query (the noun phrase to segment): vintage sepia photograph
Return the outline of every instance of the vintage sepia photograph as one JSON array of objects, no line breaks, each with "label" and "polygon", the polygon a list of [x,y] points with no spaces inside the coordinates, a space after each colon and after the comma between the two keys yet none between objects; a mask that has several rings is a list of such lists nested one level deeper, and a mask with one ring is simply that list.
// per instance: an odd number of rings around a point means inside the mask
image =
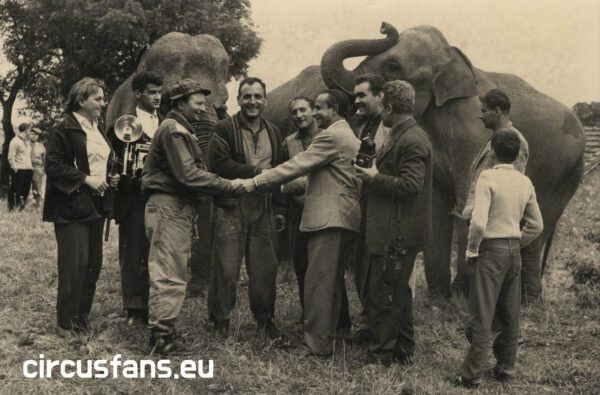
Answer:
[{"label": "vintage sepia photograph", "polygon": [[310,393],[351,394],[510,394],[600,393],[600,11],[600,0],[361,0],[0,0],[0,243],[0,394],[49,393],[98,394]]}]

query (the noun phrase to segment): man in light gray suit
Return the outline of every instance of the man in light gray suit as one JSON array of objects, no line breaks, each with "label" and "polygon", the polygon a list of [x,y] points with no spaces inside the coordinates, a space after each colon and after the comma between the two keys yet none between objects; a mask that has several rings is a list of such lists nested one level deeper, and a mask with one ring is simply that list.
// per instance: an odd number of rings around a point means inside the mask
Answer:
[{"label": "man in light gray suit", "polygon": [[248,191],[280,185],[300,176],[307,175],[307,185],[304,209],[299,231],[308,232],[308,267],[305,279],[304,298],[304,341],[312,354],[331,356],[337,329],[350,329],[346,290],[344,280],[345,264],[348,258],[351,244],[359,230],[361,217],[359,201],[360,182],[352,165],[352,161],[357,155],[360,144],[349,125],[343,117],[348,108],[348,99],[342,91],[328,90],[318,96],[315,105],[315,118],[323,131],[316,135],[308,148],[288,161],[272,169],[265,170],[245,185]]}]

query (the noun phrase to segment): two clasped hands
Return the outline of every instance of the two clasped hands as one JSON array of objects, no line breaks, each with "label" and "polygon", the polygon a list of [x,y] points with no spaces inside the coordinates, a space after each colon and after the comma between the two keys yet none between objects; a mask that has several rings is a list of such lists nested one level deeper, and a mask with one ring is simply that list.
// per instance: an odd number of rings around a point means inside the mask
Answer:
[{"label": "two clasped hands", "polygon": [[[258,190],[258,187],[253,178],[247,179],[235,179],[230,181],[235,193],[240,194],[246,193],[250,193],[254,192]],[[285,216],[281,214],[274,214],[274,230],[277,232],[283,231],[285,227],[286,223]]]}]

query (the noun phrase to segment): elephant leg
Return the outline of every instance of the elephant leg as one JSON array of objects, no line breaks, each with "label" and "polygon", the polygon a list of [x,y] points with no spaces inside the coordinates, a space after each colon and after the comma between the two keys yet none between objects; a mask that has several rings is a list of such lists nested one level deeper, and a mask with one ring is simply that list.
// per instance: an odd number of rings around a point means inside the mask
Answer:
[{"label": "elephant leg", "polygon": [[546,238],[538,237],[534,242],[521,250],[522,267],[521,274],[521,285],[522,295],[521,302],[524,304],[532,303],[540,300],[542,296],[542,257]]},{"label": "elephant leg", "polygon": [[469,291],[470,275],[467,269],[466,260],[466,253],[468,238],[468,228],[464,222],[456,220],[455,223],[455,231],[457,235],[457,264],[456,262],[457,271],[452,287],[453,291],[460,293],[465,297],[468,297]]},{"label": "elephant leg", "polygon": [[433,193],[432,224],[432,234],[429,242],[424,252],[424,257],[425,273],[430,297],[434,298],[438,297],[451,298],[451,274],[450,269],[453,231],[453,217],[449,214],[454,206],[454,199],[434,186]]}]

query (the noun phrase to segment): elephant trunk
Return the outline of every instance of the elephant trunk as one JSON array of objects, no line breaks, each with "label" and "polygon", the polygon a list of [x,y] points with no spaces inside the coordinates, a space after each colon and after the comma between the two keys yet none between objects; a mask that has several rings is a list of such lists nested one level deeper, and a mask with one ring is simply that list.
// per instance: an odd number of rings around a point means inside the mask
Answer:
[{"label": "elephant trunk", "polygon": [[343,64],[344,59],[351,57],[376,55],[387,50],[396,44],[398,40],[398,31],[390,24],[383,22],[380,31],[382,34],[386,34],[387,37],[383,39],[363,40],[348,40],[337,43],[330,47],[324,54],[321,61],[321,74],[326,86],[332,89],[339,89],[351,95],[353,91],[355,77],[354,72],[347,70]]},{"label": "elephant trunk", "polygon": [[207,107],[201,119],[190,123],[193,129],[194,134],[197,139],[201,151],[203,162],[208,165],[208,146],[212,131],[213,128],[219,119],[217,111],[213,105],[207,103]]}]

